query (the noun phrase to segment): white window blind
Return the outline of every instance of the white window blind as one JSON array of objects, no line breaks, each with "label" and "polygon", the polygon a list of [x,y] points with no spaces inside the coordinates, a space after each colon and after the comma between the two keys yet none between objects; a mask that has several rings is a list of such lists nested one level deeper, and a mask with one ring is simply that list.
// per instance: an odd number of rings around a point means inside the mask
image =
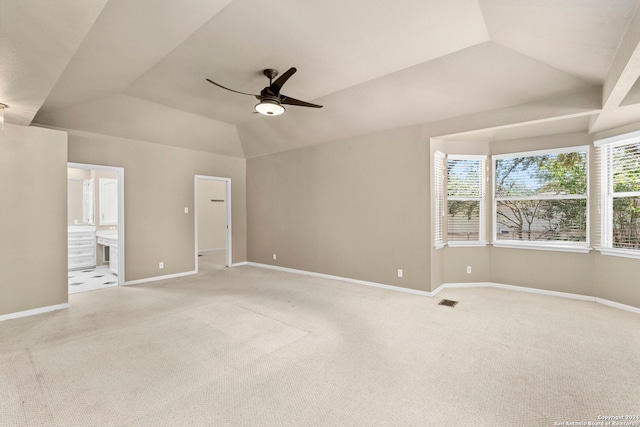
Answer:
[{"label": "white window blind", "polygon": [[434,196],[435,201],[434,206],[434,244],[436,248],[440,248],[444,246],[443,233],[443,227],[444,205],[445,201],[444,196],[444,177],[444,169],[445,155],[439,151],[435,151],[434,156],[434,165],[433,169],[434,185]]},{"label": "white window blind", "polygon": [[600,170],[601,184],[601,248],[627,251],[640,257],[640,138],[630,138],[632,139],[608,143],[599,143]]},{"label": "white window blind", "polygon": [[485,241],[483,230],[484,216],[484,208],[485,156],[465,156],[449,155],[447,161],[447,239],[450,245]]},{"label": "white window blind", "polygon": [[588,211],[587,206],[588,184],[588,147],[572,147],[570,148],[494,156],[494,242],[555,245],[586,248],[588,244]]}]

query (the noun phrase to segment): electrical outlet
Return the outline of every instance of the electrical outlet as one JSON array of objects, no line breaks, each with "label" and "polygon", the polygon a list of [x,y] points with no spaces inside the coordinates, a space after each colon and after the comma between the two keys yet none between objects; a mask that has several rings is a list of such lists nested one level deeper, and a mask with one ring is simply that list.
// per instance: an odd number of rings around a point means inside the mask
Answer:
[{"label": "electrical outlet", "polygon": [[472,270],[472,267],[471,266],[467,266],[466,270],[467,274],[471,274]]},{"label": "electrical outlet", "polygon": [[189,208],[187,207],[184,208],[184,213],[187,214],[189,213]]},{"label": "electrical outlet", "polygon": [[276,260],[277,257],[275,253],[273,255],[273,260]]},{"label": "electrical outlet", "polygon": [[159,262],[159,269],[163,269],[164,267],[164,262]]},{"label": "electrical outlet", "polygon": [[400,278],[404,277],[403,276],[403,271],[402,269],[398,269],[397,272],[397,276]]}]

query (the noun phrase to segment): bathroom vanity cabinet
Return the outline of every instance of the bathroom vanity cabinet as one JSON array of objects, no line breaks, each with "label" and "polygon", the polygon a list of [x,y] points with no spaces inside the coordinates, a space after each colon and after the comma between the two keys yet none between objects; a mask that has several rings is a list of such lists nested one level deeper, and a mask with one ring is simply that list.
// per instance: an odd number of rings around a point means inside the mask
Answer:
[{"label": "bathroom vanity cabinet", "polygon": [[96,253],[95,230],[95,226],[68,226],[68,270],[88,268],[94,268],[96,265]]}]

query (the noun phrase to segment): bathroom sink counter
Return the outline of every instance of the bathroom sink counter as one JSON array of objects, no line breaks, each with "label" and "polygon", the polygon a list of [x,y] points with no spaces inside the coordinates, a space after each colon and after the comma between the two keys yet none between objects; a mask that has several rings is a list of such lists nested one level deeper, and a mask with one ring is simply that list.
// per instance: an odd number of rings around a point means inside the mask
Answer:
[{"label": "bathroom sink counter", "polygon": [[109,248],[109,267],[111,272],[117,275],[118,273],[118,230],[104,230],[95,232],[98,245],[99,244]]},{"label": "bathroom sink counter", "polygon": [[98,242],[98,244],[109,245],[117,244],[118,240],[118,235],[117,231],[114,231],[109,230],[105,231],[98,231],[97,230],[96,235]]}]

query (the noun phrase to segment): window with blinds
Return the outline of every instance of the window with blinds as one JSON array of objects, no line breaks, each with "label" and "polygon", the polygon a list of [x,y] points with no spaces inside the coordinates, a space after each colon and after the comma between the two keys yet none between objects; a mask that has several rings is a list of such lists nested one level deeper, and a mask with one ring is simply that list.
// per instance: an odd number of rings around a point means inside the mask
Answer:
[{"label": "window with blinds", "polygon": [[439,151],[435,151],[434,156],[434,165],[433,169],[434,177],[434,221],[434,245],[436,248],[440,248],[444,246],[443,230],[443,218],[445,198],[444,197],[444,170],[445,154]]},{"label": "window with blinds", "polygon": [[456,245],[476,243],[481,243],[486,240],[483,232],[484,216],[484,196],[485,168],[486,156],[471,156],[449,155],[447,161],[447,238],[449,245]]},{"label": "window with blinds", "polygon": [[588,248],[588,147],[572,147],[563,149],[550,150],[494,156],[494,244],[505,243],[533,245],[548,245]]},{"label": "window with blinds", "polygon": [[596,143],[599,147],[601,187],[601,249],[610,249],[619,250],[640,257],[640,137],[630,138],[612,142],[605,141]]}]

